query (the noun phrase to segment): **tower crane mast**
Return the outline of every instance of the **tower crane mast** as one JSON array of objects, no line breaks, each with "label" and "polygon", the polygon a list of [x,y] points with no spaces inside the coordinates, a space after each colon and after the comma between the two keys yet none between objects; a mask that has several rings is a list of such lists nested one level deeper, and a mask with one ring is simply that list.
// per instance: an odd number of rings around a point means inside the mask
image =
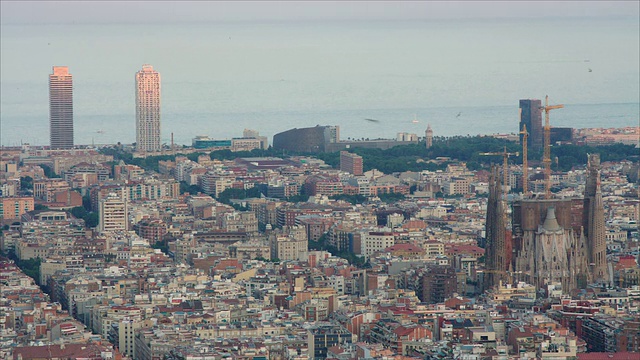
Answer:
[{"label": "tower crane mast", "polygon": [[545,95],[545,105],[541,108],[545,113],[544,140],[544,152],[543,161],[545,173],[545,198],[550,199],[551,197],[551,175],[550,140],[550,126],[549,113],[551,110],[563,108],[565,106],[561,104],[555,105],[549,105],[548,100],[548,95]]},{"label": "tower crane mast", "polygon": [[523,135],[522,147],[523,151],[523,194],[525,197],[528,192],[528,134],[526,124],[523,124],[523,129],[518,133]]}]

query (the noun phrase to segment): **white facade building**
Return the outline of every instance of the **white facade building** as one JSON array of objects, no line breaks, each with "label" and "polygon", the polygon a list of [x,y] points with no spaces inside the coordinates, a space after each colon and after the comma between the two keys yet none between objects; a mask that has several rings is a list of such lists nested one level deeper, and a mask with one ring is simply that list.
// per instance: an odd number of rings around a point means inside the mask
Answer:
[{"label": "white facade building", "polygon": [[106,232],[124,230],[128,230],[128,219],[127,202],[114,193],[110,193],[108,196],[100,201],[99,210],[99,232]]},{"label": "white facade building", "polygon": [[393,246],[395,242],[394,234],[389,231],[373,231],[371,232],[367,232],[361,235],[362,238],[361,243],[361,254],[368,258],[373,254],[377,252],[380,252],[389,247]]}]

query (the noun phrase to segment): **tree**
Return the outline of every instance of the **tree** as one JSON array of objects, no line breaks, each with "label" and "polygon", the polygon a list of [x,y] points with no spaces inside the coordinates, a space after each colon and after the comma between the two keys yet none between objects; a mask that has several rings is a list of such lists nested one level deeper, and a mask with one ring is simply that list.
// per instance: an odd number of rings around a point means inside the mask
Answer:
[{"label": "tree", "polygon": [[366,196],[358,194],[352,195],[340,194],[338,195],[333,195],[329,197],[329,198],[337,200],[343,200],[355,205],[356,204],[361,204],[368,200]]},{"label": "tree", "polygon": [[33,190],[33,178],[30,177],[30,176],[20,177],[20,184],[21,190]]},{"label": "tree", "polygon": [[169,249],[168,240],[166,239],[162,239],[164,240],[156,241],[151,247],[154,249],[160,249],[163,253],[167,254],[169,253]]},{"label": "tree", "polygon": [[355,253],[344,250],[339,250],[335,247],[327,243],[327,233],[325,233],[316,241],[309,240],[308,244],[308,249],[312,251],[319,250],[325,250],[329,252],[333,255],[345,259],[350,263],[361,268],[365,266],[366,263],[364,257],[358,257]]},{"label": "tree", "polygon": [[262,194],[257,187],[254,187],[249,189],[242,189],[230,188],[226,189],[219,194],[216,198],[221,202],[225,204],[231,204],[231,199],[238,199],[253,198],[260,197]]},{"label": "tree", "polygon": [[296,203],[297,202],[307,202],[310,196],[302,193],[297,195],[296,195],[286,198],[285,200],[288,202]]},{"label": "tree", "polygon": [[86,209],[84,207],[80,206],[79,206],[71,209],[70,212],[73,216],[79,219],[80,219],[84,218],[87,214],[88,213]]},{"label": "tree", "polygon": [[181,181],[180,184],[180,193],[183,194],[188,193],[192,195],[195,195],[203,192],[202,188],[201,188],[197,185],[190,185],[183,181]]},{"label": "tree", "polygon": [[60,176],[56,174],[50,166],[43,164],[38,165],[43,169],[44,173],[47,178],[60,178]]},{"label": "tree", "polygon": [[204,155],[206,153],[200,152],[196,152],[194,153],[188,154],[186,157],[190,160],[196,162],[197,162],[198,158],[200,155]]},{"label": "tree", "polygon": [[84,206],[73,207],[69,212],[76,218],[85,220],[85,226],[89,228],[96,227],[99,223],[99,214],[96,212],[90,212],[86,210]]},{"label": "tree", "polygon": [[384,193],[380,194],[377,195],[380,199],[380,200],[387,203],[391,203],[399,201],[405,199],[405,195],[400,193]]},{"label": "tree", "polygon": [[254,259],[256,260],[266,262],[279,263],[280,261],[280,259],[278,258],[271,259],[267,259],[261,256],[259,256]]},{"label": "tree", "polygon": [[19,259],[13,251],[9,251],[8,257],[14,261],[17,267],[21,269],[24,273],[26,275],[34,279],[38,284],[40,280],[40,272],[41,258],[35,258],[24,260]]},{"label": "tree", "polygon": [[86,227],[91,228],[98,226],[99,222],[99,214],[96,212],[89,212],[84,218]]},{"label": "tree", "polygon": [[316,241],[314,241],[310,239],[308,241],[308,250],[313,251],[321,250],[325,250],[325,243],[327,235],[326,233],[322,235],[321,235],[319,239]]},{"label": "tree", "polygon": [[86,211],[91,211],[93,210],[91,206],[91,199],[88,193],[87,195],[83,196],[82,200],[83,206],[84,207]]}]

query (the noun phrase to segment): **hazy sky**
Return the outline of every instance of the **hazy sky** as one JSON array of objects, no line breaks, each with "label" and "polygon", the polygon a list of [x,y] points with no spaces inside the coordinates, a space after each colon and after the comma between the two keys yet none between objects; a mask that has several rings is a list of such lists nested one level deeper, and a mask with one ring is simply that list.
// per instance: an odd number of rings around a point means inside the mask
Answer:
[{"label": "hazy sky", "polygon": [[0,1],[0,18],[3,24],[40,23],[109,23],[113,22],[134,23],[212,21],[248,21],[354,19],[446,19],[455,18],[556,17],[613,17],[617,16],[634,17],[640,16],[640,1],[624,1],[440,1],[418,2],[377,2],[357,1],[349,2],[315,1],[234,2],[184,1],[86,1]]}]

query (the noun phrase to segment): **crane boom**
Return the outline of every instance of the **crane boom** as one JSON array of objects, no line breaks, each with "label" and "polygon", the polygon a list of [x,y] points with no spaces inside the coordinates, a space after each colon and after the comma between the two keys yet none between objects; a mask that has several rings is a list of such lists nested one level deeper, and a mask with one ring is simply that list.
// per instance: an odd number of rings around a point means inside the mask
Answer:
[{"label": "crane boom", "polygon": [[544,139],[544,152],[543,161],[545,172],[545,197],[549,200],[551,197],[551,176],[550,141],[550,126],[549,113],[551,110],[563,108],[565,106],[561,104],[549,106],[548,101],[548,94],[545,97],[545,106],[541,108],[544,110],[545,114]]},{"label": "crane boom", "polygon": [[523,149],[523,194],[525,197],[528,192],[528,134],[526,124],[523,124],[523,129],[518,133],[523,135],[522,147]]}]

